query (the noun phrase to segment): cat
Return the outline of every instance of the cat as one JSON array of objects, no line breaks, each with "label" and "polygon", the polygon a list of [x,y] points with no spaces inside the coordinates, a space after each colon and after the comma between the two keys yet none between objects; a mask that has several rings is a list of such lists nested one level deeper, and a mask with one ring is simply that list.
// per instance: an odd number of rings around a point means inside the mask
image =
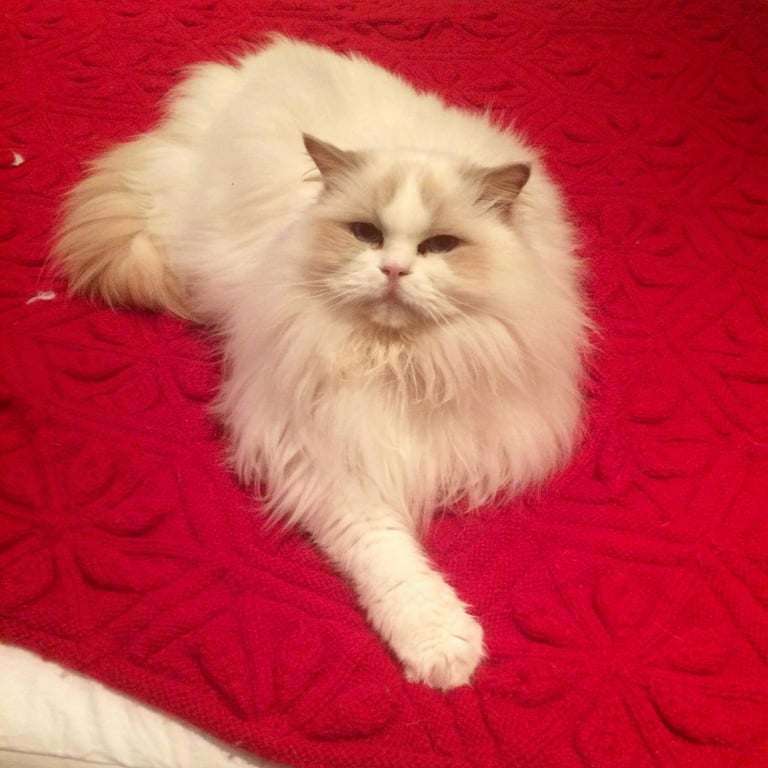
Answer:
[{"label": "cat", "polygon": [[580,263],[564,205],[539,156],[511,131],[421,90],[359,55],[344,55],[310,43],[273,35],[263,47],[234,61],[199,65],[170,94],[165,117],[156,128],[99,156],[67,198],[53,253],[75,292],[100,297],[108,303],[170,311],[214,328],[224,350],[224,374],[214,409],[230,436],[232,466],[244,484],[267,487],[266,507],[275,518],[302,527],[352,585],[370,622],[404,666],[407,678],[444,690],[468,684],[485,654],[482,626],[424,553],[419,537],[435,510],[462,502],[467,509],[540,483],[565,462],[581,430],[583,357],[589,328]]}]

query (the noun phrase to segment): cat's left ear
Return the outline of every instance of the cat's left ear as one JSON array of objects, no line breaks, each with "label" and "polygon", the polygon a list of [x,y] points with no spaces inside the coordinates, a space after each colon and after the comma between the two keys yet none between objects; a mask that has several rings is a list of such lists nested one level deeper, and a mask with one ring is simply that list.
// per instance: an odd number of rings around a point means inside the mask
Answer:
[{"label": "cat's left ear", "polygon": [[490,203],[492,207],[497,208],[506,214],[531,176],[531,166],[527,163],[515,163],[488,169],[472,169],[472,176],[477,183],[480,191],[478,202]]},{"label": "cat's left ear", "polygon": [[303,142],[307,152],[314,162],[327,185],[340,176],[349,172],[360,165],[361,160],[359,154],[355,152],[342,150],[331,144],[320,140],[308,134],[302,134]]}]

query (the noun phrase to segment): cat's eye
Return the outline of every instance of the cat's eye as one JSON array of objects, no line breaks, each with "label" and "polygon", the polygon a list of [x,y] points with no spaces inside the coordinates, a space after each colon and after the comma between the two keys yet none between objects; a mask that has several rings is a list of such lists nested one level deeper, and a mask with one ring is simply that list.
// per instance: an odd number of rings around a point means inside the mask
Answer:
[{"label": "cat's eye", "polygon": [[417,249],[419,254],[423,255],[429,253],[445,253],[451,251],[461,244],[460,238],[450,235],[436,235],[426,239],[419,244]]},{"label": "cat's eye", "polygon": [[376,247],[381,246],[383,242],[383,233],[374,225],[368,222],[354,222],[349,225],[350,230],[355,237],[360,241]]}]

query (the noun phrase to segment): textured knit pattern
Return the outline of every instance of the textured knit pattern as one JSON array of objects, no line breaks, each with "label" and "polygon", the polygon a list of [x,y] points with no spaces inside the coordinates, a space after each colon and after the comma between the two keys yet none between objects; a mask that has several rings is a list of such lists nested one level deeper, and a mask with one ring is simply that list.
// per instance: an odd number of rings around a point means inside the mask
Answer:
[{"label": "textured knit pattern", "polygon": [[[424,3],[299,0],[294,2],[3,0],[0,32],[0,639],[27,646],[254,751],[302,768],[758,768],[768,763],[768,530],[768,7],[758,2],[584,2]],[[266,531],[258,507],[222,466],[223,442],[205,411],[219,376],[210,338],[170,318],[118,311],[63,297],[64,286],[43,270],[57,199],[97,150],[152,126],[162,96],[186,64],[243,49],[272,29],[364,53],[459,104],[510,116],[547,155],[581,231],[600,331],[593,363],[587,440],[569,468],[536,496],[468,518],[448,516],[436,523],[427,541],[428,550],[486,627],[489,656],[473,686],[445,695],[404,681],[399,667],[363,620],[346,585],[299,534]]]}]

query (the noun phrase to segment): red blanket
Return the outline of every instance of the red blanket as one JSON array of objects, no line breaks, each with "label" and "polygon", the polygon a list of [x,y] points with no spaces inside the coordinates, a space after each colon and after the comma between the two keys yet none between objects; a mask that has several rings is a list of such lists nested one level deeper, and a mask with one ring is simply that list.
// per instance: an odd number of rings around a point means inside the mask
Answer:
[{"label": "red blanket", "polygon": [[[756,2],[584,2],[426,3],[180,1],[4,0],[0,30],[0,634],[196,724],[227,741],[299,767],[374,768],[715,768],[768,766],[768,58],[768,6]],[[599,324],[587,441],[569,468],[539,495],[469,518],[449,516],[436,524],[427,543],[432,556],[483,621],[490,654],[474,685],[445,695],[404,681],[400,669],[359,614],[348,587],[297,533],[268,533],[256,506],[221,466],[222,442],[205,410],[218,376],[208,337],[172,319],[71,301],[43,266],[57,198],[95,150],[152,125],[160,98],[185,64],[244,48],[270,28],[362,52],[461,104],[509,114],[547,154],[581,229]]]}]

